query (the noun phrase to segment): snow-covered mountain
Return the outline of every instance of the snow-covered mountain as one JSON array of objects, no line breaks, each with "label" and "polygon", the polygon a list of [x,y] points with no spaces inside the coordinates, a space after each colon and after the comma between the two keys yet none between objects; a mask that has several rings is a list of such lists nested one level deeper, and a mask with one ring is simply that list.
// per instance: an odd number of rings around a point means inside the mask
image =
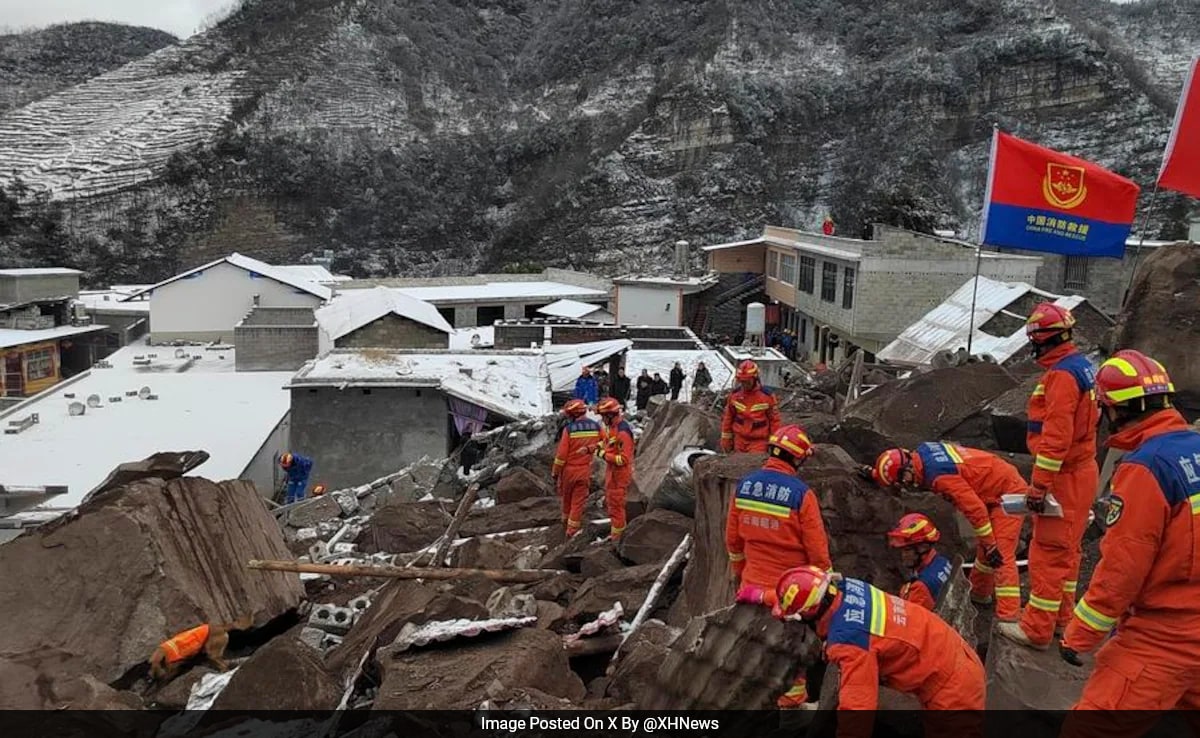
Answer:
[{"label": "snow-covered mountain", "polygon": [[[830,211],[842,232],[853,234],[875,219],[919,229],[972,229],[982,194],[987,143],[993,124],[1104,164],[1148,184],[1154,177],[1188,59],[1200,50],[1200,0],[1147,0],[1126,4],[1076,0],[682,0],[651,2],[620,0],[252,0],[209,32],[0,116],[0,180],[10,196],[0,201],[0,263],[26,263],[54,258],[90,270],[93,281],[147,280],[234,250],[280,261],[333,247],[339,272],[421,274],[558,264],[623,272],[663,261],[672,241],[713,242],[755,234],[766,222],[812,228]],[[1178,232],[1187,213],[1185,202],[1169,198],[1157,228]]]}]

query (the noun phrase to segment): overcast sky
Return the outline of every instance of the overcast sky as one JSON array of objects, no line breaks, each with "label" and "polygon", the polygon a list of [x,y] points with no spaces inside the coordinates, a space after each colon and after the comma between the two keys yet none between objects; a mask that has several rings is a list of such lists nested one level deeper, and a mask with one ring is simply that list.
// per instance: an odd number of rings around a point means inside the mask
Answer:
[{"label": "overcast sky", "polygon": [[186,37],[194,33],[205,19],[214,13],[225,10],[237,4],[236,0],[0,0],[0,27],[17,30],[63,22],[90,20],[108,21],[159,28],[180,37]]}]

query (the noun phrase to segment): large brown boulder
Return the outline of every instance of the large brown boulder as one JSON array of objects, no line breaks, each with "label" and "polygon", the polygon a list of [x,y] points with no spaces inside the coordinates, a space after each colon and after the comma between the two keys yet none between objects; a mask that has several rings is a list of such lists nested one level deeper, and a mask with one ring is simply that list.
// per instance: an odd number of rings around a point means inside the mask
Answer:
[{"label": "large brown boulder", "polygon": [[691,532],[693,519],[680,513],[664,509],[652,510],[629,523],[618,544],[617,551],[622,558],[635,564],[645,564],[661,562],[672,554],[686,535]]},{"label": "large brown boulder", "polygon": [[542,629],[527,628],[498,634],[483,634],[474,638],[462,638],[450,646],[439,644],[397,652],[390,647],[382,649],[378,655],[384,677],[373,705],[373,710],[473,710],[491,696],[499,697],[519,688],[532,689],[556,697],[579,701],[586,692],[583,683],[571,669],[559,635]]},{"label": "large brown boulder", "polygon": [[683,403],[666,403],[654,412],[638,441],[634,478],[636,490],[630,493],[630,507],[637,500],[637,510],[629,510],[639,514],[648,507],[673,506],[658,500],[658,492],[670,473],[672,462],[679,453],[690,447],[714,449],[719,448],[720,432],[720,416],[697,406]]},{"label": "large brown boulder", "polygon": [[1125,306],[1114,330],[1113,349],[1137,349],[1163,363],[1169,372],[1178,392],[1177,401],[1192,419],[1200,410],[1200,313],[1195,306],[1200,305],[1200,248],[1184,243],[1154,249],[1142,262],[1137,271]]},{"label": "large brown boulder", "polygon": [[566,618],[581,623],[588,621],[612,607],[614,602],[620,602],[625,613],[635,613],[642,605],[651,586],[662,568],[662,564],[658,563],[611,570],[584,582],[571,599],[566,612]]},{"label": "large brown boulder", "polygon": [[166,481],[150,478],[105,493],[72,514],[0,546],[0,601],[4,602],[5,627],[0,630],[0,657],[17,657],[34,668],[40,660],[53,659],[68,674],[88,674],[111,684],[146,661],[163,639],[202,622],[229,622],[248,614],[260,625],[298,606],[304,591],[296,574],[247,570],[246,562],[253,559],[291,559],[279,528],[252,484],[244,481],[212,482],[202,478],[187,477]]},{"label": "large brown boulder", "polygon": [[498,504],[504,504],[516,502],[534,497],[554,497],[554,490],[546,479],[538,476],[526,469],[517,467],[505,473],[495,487],[495,497]]},{"label": "large brown boulder", "polygon": [[606,694],[625,703],[634,701],[656,688],[658,671],[679,632],[659,620],[649,619],[630,635],[621,648],[619,659],[606,688]]},{"label": "large brown boulder", "polygon": [[70,674],[59,670],[59,664],[40,663],[36,667],[0,658],[0,709],[8,711],[31,710],[73,710],[96,711],[114,710],[118,711],[140,710],[143,706],[140,698],[131,692],[119,692],[88,674]]},{"label": "large brown boulder", "polygon": [[212,706],[215,711],[279,710],[324,711],[336,708],[341,699],[344,690],[339,680],[323,666],[321,654],[292,635],[284,635],[273,640],[255,652],[247,661],[240,665],[226,686],[217,697]]},{"label": "large brown boulder", "polygon": [[1041,712],[1068,710],[1078,700],[1091,669],[1074,667],[1065,663],[1054,648],[1044,652],[1035,651],[1019,645],[993,632],[989,642],[986,665],[987,681],[987,710],[1017,710],[1031,714]]},{"label": "large brown boulder", "polygon": [[497,505],[482,509],[472,509],[459,530],[459,537],[466,537],[561,524],[561,501],[556,497],[538,497],[525,499],[511,504]]},{"label": "large brown boulder", "polygon": [[427,501],[423,502],[394,502],[384,505],[373,512],[369,522],[362,530],[356,541],[360,549],[366,553],[384,552],[391,553],[404,553],[415,552],[435,541],[445,530],[451,521],[455,508],[452,501]]}]

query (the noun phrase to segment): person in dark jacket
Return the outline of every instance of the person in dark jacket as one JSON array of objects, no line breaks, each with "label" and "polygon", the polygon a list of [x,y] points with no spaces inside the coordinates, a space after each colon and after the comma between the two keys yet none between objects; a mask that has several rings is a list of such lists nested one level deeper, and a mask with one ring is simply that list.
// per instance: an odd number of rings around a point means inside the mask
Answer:
[{"label": "person in dark jacket", "polygon": [[586,403],[589,407],[594,407],[599,399],[599,386],[597,380],[592,375],[589,367],[584,366],[581,371],[581,375],[576,381],[573,395],[574,399],[579,399]]},{"label": "person in dark jacket", "polygon": [[708,391],[712,382],[712,376],[703,361],[697,364],[693,379],[693,392],[700,391]]},{"label": "person in dark jacket", "polygon": [[636,382],[636,408],[640,411],[645,410],[648,405],[653,383],[647,369],[643,369]]},{"label": "person in dark jacket", "polygon": [[650,392],[650,396],[659,395],[667,395],[670,390],[666,381],[662,379],[660,373],[656,372],[653,376],[653,380],[651,385]]},{"label": "person in dark jacket", "polygon": [[625,405],[628,403],[631,393],[631,381],[626,375],[624,367],[618,369],[617,376],[612,379],[612,396]]},{"label": "person in dark jacket", "polygon": [[670,396],[672,401],[677,401],[682,388],[685,377],[684,373],[679,362],[675,362],[674,366],[669,373],[669,378]]}]

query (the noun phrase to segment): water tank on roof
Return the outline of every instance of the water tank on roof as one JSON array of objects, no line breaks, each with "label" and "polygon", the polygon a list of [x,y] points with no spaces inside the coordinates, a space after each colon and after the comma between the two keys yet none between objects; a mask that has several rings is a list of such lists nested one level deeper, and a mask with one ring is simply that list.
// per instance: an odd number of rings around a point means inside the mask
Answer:
[{"label": "water tank on roof", "polygon": [[765,319],[765,305],[758,302],[752,302],[747,305],[746,312],[746,334],[761,334],[765,333],[766,326]]}]

